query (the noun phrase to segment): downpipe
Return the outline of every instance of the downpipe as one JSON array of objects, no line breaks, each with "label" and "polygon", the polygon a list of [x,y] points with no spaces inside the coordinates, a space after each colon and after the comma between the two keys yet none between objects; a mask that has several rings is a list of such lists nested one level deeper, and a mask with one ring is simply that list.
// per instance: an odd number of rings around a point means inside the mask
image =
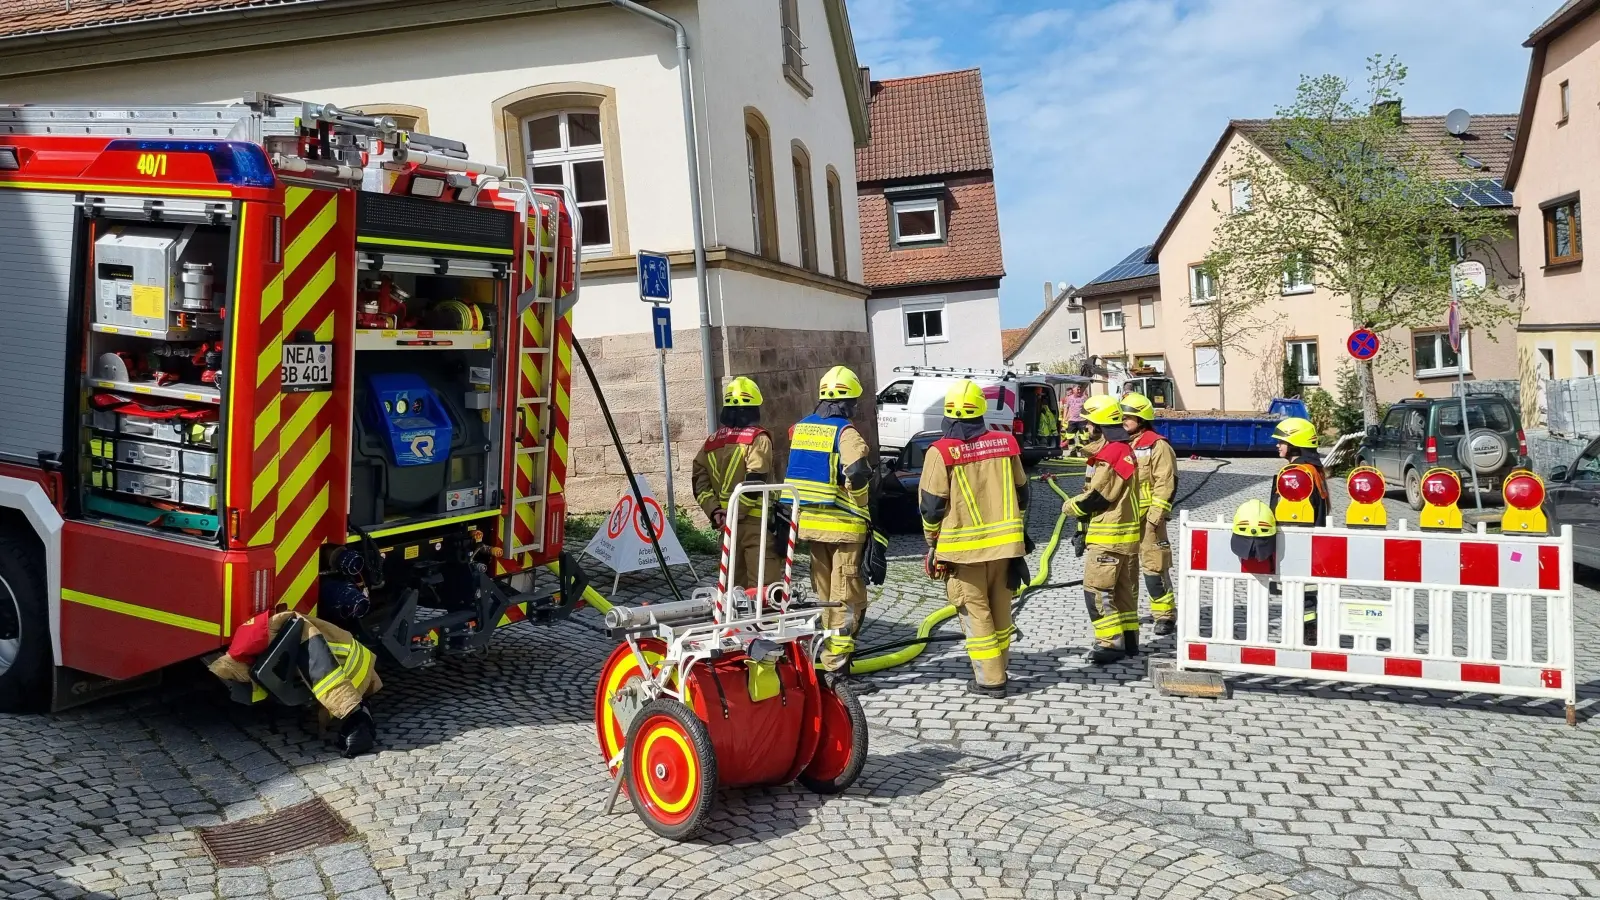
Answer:
[{"label": "downpipe", "polygon": [[716,417],[719,406],[719,393],[714,372],[709,288],[708,284],[697,124],[694,106],[692,73],[690,66],[690,47],[686,30],[679,21],[631,0],[610,0],[613,6],[639,15],[657,24],[671,29],[675,34],[688,161],[694,260],[698,300],[700,345],[706,414],[706,434],[714,433],[718,427]]}]

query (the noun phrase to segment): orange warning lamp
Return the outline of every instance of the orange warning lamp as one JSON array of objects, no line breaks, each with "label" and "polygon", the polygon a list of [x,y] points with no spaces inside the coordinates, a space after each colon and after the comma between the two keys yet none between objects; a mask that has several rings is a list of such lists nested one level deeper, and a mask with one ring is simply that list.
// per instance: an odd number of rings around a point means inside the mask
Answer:
[{"label": "orange warning lamp", "polygon": [[1351,472],[1347,480],[1347,488],[1351,503],[1344,517],[1348,528],[1385,528],[1387,524],[1386,511],[1382,503],[1387,489],[1380,471],[1370,466],[1360,466]]},{"label": "orange warning lamp", "polygon": [[1315,525],[1315,514],[1310,499],[1315,488],[1315,475],[1307,466],[1297,464],[1285,467],[1277,476],[1277,487],[1278,501],[1273,511],[1276,519],[1280,524],[1294,524]]},{"label": "orange warning lamp", "polygon": [[1452,469],[1437,468],[1427,471],[1421,482],[1420,491],[1425,504],[1419,524],[1422,529],[1460,531],[1462,527],[1462,515],[1457,505],[1462,495],[1462,488],[1459,476]]},{"label": "orange warning lamp", "polygon": [[1516,470],[1508,476],[1502,488],[1502,493],[1506,506],[1501,528],[1501,533],[1548,534],[1548,522],[1543,509],[1546,492],[1544,484],[1538,476],[1527,470]]}]

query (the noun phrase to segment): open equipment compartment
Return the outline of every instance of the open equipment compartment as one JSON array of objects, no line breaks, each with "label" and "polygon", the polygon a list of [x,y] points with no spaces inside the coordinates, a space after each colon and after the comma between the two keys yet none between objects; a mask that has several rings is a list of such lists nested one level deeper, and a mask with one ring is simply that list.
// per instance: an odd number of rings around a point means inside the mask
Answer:
[{"label": "open equipment compartment", "polygon": [[80,454],[77,461],[78,509],[84,517],[152,531],[162,536],[218,544],[223,538],[219,505],[225,481],[226,433],[222,415],[226,398],[227,323],[237,271],[236,205],[231,202],[88,196],[82,200],[86,271]]},{"label": "open equipment compartment", "polygon": [[495,441],[503,426],[498,400],[502,395],[500,353],[506,342],[507,265],[477,260],[363,253],[359,258],[350,521],[361,528],[380,528],[489,510],[499,505],[500,473]]}]

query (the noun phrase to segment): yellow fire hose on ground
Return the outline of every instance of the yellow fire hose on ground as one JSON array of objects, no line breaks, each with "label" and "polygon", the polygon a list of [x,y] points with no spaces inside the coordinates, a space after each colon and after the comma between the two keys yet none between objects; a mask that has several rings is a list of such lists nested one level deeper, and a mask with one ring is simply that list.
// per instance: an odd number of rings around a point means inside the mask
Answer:
[{"label": "yellow fire hose on ground", "polygon": [[[946,605],[925,618],[918,628],[915,639],[863,649],[862,654],[880,654],[853,660],[850,671],[852,675],[872,674],[906,663],[918,656],[929,643],[963,640],[963,635],[932,636],[933,629],[956,615],[957,611],[953,605]],[[1064,510],[1058,517],[1051,536],[1041,557],[1039,570],[1030,581],[1018,590],[1012,609],[1014,615],[1023,607],[1030,593],[1047,585],[1048,576],[1067,518]],[[1085,460],[1080,457],[1069,457],[1061,460],[1047,460],[1040,465],[1067,470],[1059,475],[1035,476],[1033,480],[1045,481],[1064,502],[1070,496],[1056,484],[1056,478],[1083,474]],[[1199,491],[1218,472],[1230,464],[1230,460],[1218,460],[1218,465],[1173,502],[1174,508]],[[1081,584],[1081,580],[1053,585],[1060,588]]]},{"label": "yellow fire hose on ground", "polygon": [[[852,659],[850,671],[852,675],[872,674],[906,663],[917,657],[929,643],[960,640],[964,637],[960,635],[930,637],[933,630],[957,614],[956,606],[946,605],[924,618],[918,627],[915,639],[866,649],[864,653],[879,652],[879,655]],[[1053,557],[1058,548],[1062,532],[1067,521],[1064,507],[1057,519],[1050,538],[1043,551],[1038,571],[1029,582],[1019,588],[1013,610],[1017,608],[1029,592],[1047,585]],[[1032,480],[1044,481],[1063,501],[1069,497],[1056,483],[1057,475],[1037,476]]]}]

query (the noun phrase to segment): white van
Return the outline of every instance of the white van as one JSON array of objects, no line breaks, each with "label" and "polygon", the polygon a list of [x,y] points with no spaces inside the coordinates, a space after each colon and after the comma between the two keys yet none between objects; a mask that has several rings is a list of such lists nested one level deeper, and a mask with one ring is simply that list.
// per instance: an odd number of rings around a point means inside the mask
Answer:
[{"label": "white van", "polygon": [[[1016,435],[1027,463],[1060,454],[1060,414],[1056,388],[1058,384],[1087,383],[1089,379],[1073,376],[1039,373],[1020,374],[1005,370],[978,370],[935,367],[910,366],[894,368],[894,377],[877,393],[879,450],[885,456],[896,455],[917,433],[940,430],[945,394],[954,380],[967,378],[979,383],[990,403],[984,417],[990,429],[1008,431]],[[1041,433],[1041,422],[1054,421],[1055,425]]]}]

